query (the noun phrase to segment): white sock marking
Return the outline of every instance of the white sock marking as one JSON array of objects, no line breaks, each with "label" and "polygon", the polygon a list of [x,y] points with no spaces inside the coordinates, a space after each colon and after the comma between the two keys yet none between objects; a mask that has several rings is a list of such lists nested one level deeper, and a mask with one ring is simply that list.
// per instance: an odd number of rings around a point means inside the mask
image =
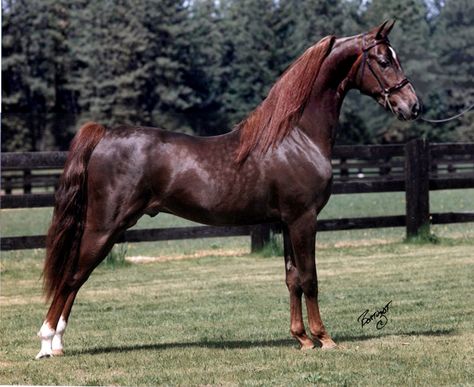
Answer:
[{"label": "white sock marking", "polygon": [[66,327],[66,323],[65,319],[61,316],[57,326],[55,334],[52,340],[52,350],[63,350],[63,337]]},{"label": "white sock marking", "polygon": [[49,324],[45,321],[42,326],[38,334],[41,340],[41,351],[37,354],[36,359],[52,356],[52,341],[55,334],[55,330],[51,328]]}]

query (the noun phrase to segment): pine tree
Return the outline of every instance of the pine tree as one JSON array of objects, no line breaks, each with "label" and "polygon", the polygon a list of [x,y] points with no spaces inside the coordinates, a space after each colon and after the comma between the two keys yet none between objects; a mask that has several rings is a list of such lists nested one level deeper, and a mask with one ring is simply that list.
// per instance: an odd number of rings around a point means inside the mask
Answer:
[{"label": "pine tree", "polygon": [[339,0],[286,0],[278,3],[278,6],[275,12],[275,30],[278,40],[278,55],[281,59],[282,67],[285,68],[299,56],[309,47],[314,44],[322,38],[328,35],[344,36],[347,29],[352,27],[348,19],[348,14],[353,7],[352,1],[347,3]]},{"label": "pine tree", "polygon": [[81,121],[95,120],[105,124],[144,123],[149,122],[149,117],[143,114],[141,99],[148,77],[146,52],[151,39],[150,35],[142,25],[141,21],[147,11],[144,1],[136,1],[124,0],[118,1],[112,6],[105,2],[98,2],[85,0],[77,11],[73,26],[74,34],[71,38],[71,44],[77,63],[77,69],[73,75],[72,87],[79,93],[78,99],[81,110]]},{"label": "pine tree", "polygon": [[149,64],[147,84],[147,100],[144,105],[151,117],[151,124],[173,130],[191,132],[192,128],[186,117],[186,111],[199,103],[199,97],[194,93],[192,88],[186,83],[186,76],[192,72],[190,56],[191,48],[189,10],[188,2],[183,0],[146,0],[147,13],[143,23],[151,35],[151,41],[147,53],[147,63]]},{"label": "pine tree", "polygon": [[224,115],[222,97],[224,85],[221,81],[223,74],[222,68],[223,54],[223,32],[221,27],[222,19],[219,8],[214,0],[198,0],[192,3],[189,36],[190,42],[189,63],[190,67],[184,78],[185,83],[191,88],[195,97],[195,103],[185,111],[186,118],[194,132],[203,135],[219,134],[225,132],[228,124]]},{"label": "pine tree", "polygon": [[[73,86],[78,91],[82,120],[94,119],[110,125],[127,123],[158,126],[173,130],[192,131],[186,117],[186,111],[200,100],[186,82],[186,75],[191,74],[189,27],[189,16],[186,1],[128,0],[115,1],[113,8],[107,3],[84,0],[76,22],[76,35],[71,39],[78,65]],[[87,24],[87,29],[80,27]]]},{"label": "pine tree", "polygon": [[26,54],[18,42],[21,36],[21,32],[19,26],[20,21],[27,18],[27,10],[25,9],[23,13],[17,12],[17,7],[23,5],[21,1],[3,1],[2,6],[2,79],[3,83],[2,92],[2,105],[3,109],[2,122],[2,151],[29,150],[32,148],[32,144],[27,116],[28,108],[24,71],[27,59]]},{"label": "pine tree", "polygon": [[231,2],[225,12],[225,23],[223,27],[227,33],[225,43],[224,75],[228,83],[224,95],[225,110],[230,122],[235,125],[249,114],[265,98],[268,91],[277,78],[276,63],[276,40],[273,25],[274,21],[272,14],[275,9],[275,3],[271,0],[244,0]]},{"label": "pine tree", "polygon": [[[55,147],[66,149],[73,131],[81,121],[94,119],[106,124],[129,123],[155,126],[202,134],[217,134],[229,129],[250,113],[263,99],[280,74],[307,48],[326,35],[346,36],[359,33],[395,16],[400,18],[390,37],[401,59],[405,72],[424,101],[426,115],[435,118],[454,114],[471,104],[474,97],[473,27],[470,18],[474,6],[470,0],[432,0],[428,8],[426,0],[399,0],[395,2],[354,0],[289,0],[283,1],[263,0],[116,0],[109,2],[86,0],[6,0],[2,2],[3,58],[2,65],[3,83],[2,150],[38,150]],[[444,126],[399,122],[371,101],[350,92],[343,107],[339,142],[353,143],[397,140],[402,141],[414,136],[425,135],[434,140],[473,139],[473,112]]]},{"label": "pine tree", "polygon": [[338,35],[343,33],[343,25],[345,17],[342,7],[342,2],[338,0],[304,0],[300,2],[301,11],[296,13],[297,21],[295,29],[295,35],[293,40],[296,47],[299,44],[298,50],[303,51],[309,46],[315,43],[325,36],[330,35]]},{"label": "pine tree", "polygon": [[[432,108],[430,116],[448,117],[457,113],[474,103],[474,47],[472,43],[474,36],[474,26],[472,22],[472,15],[474,15],[474,5],[472,1],[466,0],[448,0],[441,9],[436,22],[433,43],[433,47],[438,54],[438,67],[436,68],[437,90],[435,88],[430,104]],[[470,111],[458,120],[442,125],[432,126],[431,137],[436,140],[474,140],[474,111]]]},{"label": "pine tree", "polygon": [[29,1],[19,0],[2,3],[3,17],[3,55],[2,70],[4,83],[3,92],[4,115],[2,119],[2,149],[17,150],[41,150],[53,146],[58,132],[58,122],[62,123],[63,128],[69,124],[66,114],[70,109],[72,103],[71,93],[68,89],[66,76],[70,64],[68,60],[67,33],[68,14],[64,0],[56,1],[51,0]]}]

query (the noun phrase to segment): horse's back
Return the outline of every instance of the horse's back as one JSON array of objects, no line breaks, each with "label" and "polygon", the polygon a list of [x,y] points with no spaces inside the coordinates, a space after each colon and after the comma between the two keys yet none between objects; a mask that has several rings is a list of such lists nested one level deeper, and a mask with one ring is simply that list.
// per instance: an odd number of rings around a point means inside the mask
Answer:
[{"label": "horse's back", "polygon": [[231,133],[225,136],[199,137],[154,128],[122,126],[110,129],[95,149],[90,161],[88,183],[91,208],[107,217],[112,216],[118,223],[123,217],[128,218],[127,212],[154,214],[161,211],[170,213],[203,223],[220,224],[245,223],[245,218],[251,212],[256,212],[255,204],[250,198],[246,201],[242,198],[243,191],[253,191],[265,187],[256,185],[259,172],[256,168],[251,169],[251,173],[241,173],[233,161],[237,137]]}]

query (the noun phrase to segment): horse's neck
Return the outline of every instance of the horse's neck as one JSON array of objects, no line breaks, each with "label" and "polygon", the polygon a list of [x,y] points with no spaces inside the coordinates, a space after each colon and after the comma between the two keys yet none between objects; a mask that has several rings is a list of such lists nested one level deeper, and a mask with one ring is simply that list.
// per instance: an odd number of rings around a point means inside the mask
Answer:
[{"label": "horse's neck", "polygon": [[326,157],[330,158],[335,139],[341,107],[349,85],[346,79],[352,67],[360,52],[356,37],[352,39],[345,39],[335,43],[333,49],[326,59],[322,66],[309,101],[301,118],[298,126],[303,129],[310,138],[318,145],[322,152]]}]

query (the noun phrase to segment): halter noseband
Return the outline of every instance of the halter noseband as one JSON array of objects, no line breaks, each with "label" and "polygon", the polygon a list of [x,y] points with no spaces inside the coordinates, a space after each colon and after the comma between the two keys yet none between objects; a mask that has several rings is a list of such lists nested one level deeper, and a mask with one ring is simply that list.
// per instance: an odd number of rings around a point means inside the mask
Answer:
[{"label": "halter noseband", "polygon": [[365,34],[362,35],[362,66],[360,78],[362,80],[364,72],[366,63],[367,66],[378,83],[381,90],[380,94],[384,97],[385,107],[389,107],[393,114],[394,113],[393,108],[389,100],[389,98],[392,93],[401,89],[407,84],[409,83],[408,79],[404,78],[394,86],[385,87],[378,75],[376,73],[368,60],[368,52],[374,47],[380,44],[384,44],[389,45],[388,39],[383,39],[377,40],[369,46],[365,47]]}]

